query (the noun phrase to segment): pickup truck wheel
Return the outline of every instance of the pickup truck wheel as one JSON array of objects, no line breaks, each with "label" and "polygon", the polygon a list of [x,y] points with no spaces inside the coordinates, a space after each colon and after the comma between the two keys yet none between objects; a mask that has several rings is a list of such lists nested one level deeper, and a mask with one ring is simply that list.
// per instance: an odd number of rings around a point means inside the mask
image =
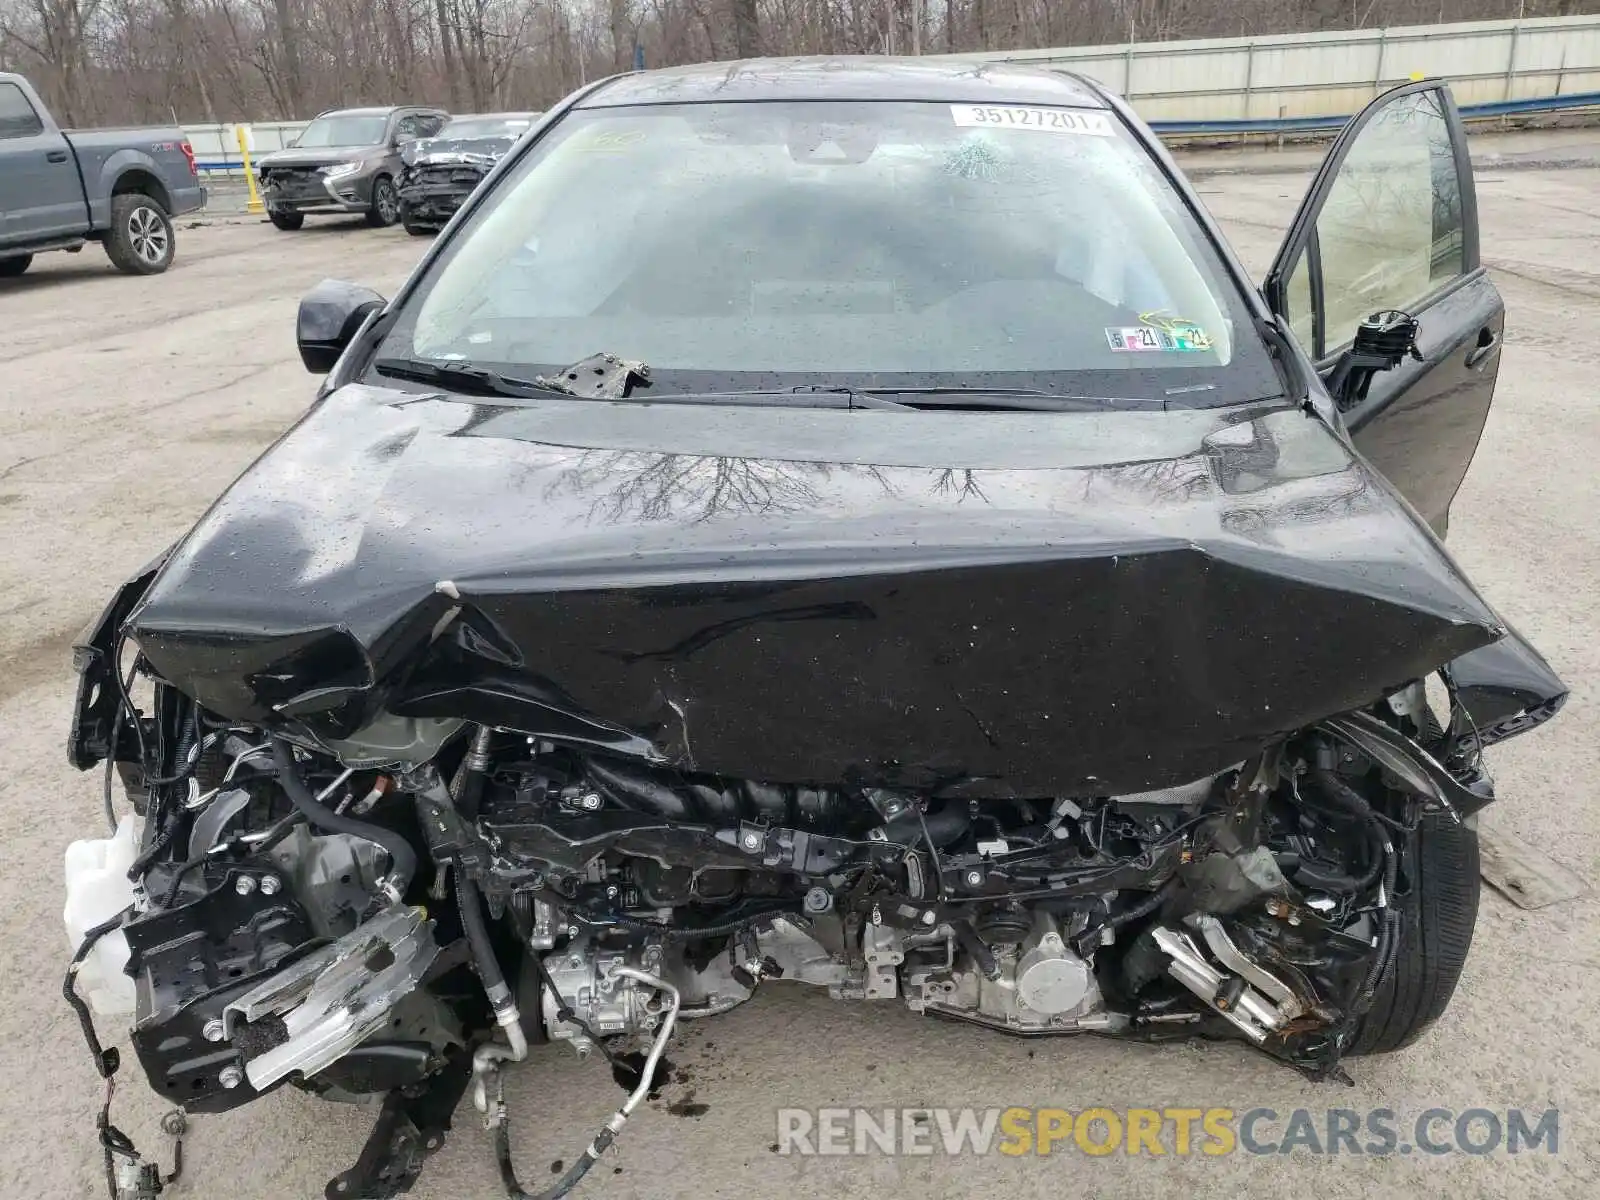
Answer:
[{"label": "pickup truck wheel", "polygon": [[373,183],[371,203],[366,215],[366,222],[373,227],[385,227],[394,225],[400,216],[398,195],[392,179],[387,175],[378,175]]},{"label": "pickup truck wheel", "polygon": [[125,274],[150,275],[164,272],[171,265],[175,250],[175,237],[170,218],[158,202],[143,194],[125,194],[112,197],[110,226],[103,243],[112,265]]},{"label": "pickup truck wheel", "polygon": [[303,227],[305,220],[305,214],[298,212],[288,211],[268,210],[268,218],[277,229],[285,231],[297,231]]},{"label": "pickup truck wheel", "polygon": [[1399,918],[1396,942],[1389,964],[1379,978],[1372,1006],[1362,1019],[1350,1053],[1359,1055],[1395,1051],[1412,1043],[1445,1011],[1459,980],[1470,948],[1480,896],[1478,833],[1443,813],[1424,816],[1412,837],[1411,853],[1400,860],[1413,876],[1399,887],[1393,901]]},{"label": "pickup truck wheel", "polygon": [[17,257],[11,257],[0,259],[0,278],[8,278],[21,276],[28,269],[34,257],[30,254]]}]

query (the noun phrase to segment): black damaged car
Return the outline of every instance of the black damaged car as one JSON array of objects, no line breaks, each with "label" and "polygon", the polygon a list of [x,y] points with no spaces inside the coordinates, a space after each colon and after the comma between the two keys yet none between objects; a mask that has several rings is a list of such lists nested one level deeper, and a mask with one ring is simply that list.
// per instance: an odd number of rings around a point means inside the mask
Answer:
[{"label": "black damaged car", "polygon": [[[87,1003],[124,1030],[155,1092],[196,1112],[231,1109],[286,1083],[334,1099],[384,1097],[371,1142],[327,1194],[392,1196],[410,1186],[467,1088],[489,1120],[508,1195],[517,1196],[501,1071],[545,1041],[630,1060],[635,1091],[541,1196],[566,1195],[643,1100],[676,1022],[722,1014],[764,988],[807,985],[1023,1036],[1232,1037],[1320,1080],[1419,1037],[1445,1010],[1468,953],[1479,895],[1476,814],[1495,797],[1485,751],[1553,716],[1567,688],[1456,566],[1440,539],[1484,425],[1498,369],[1504,306],[1479,257],[1476,199],[1460,121],[1444,83],[1412,82],[1375,100],[1335,142],[1262,286],[1250,281],[1168,154],[1125,104],[1088,79],[1002,66],[847,58],[715,65],[621,76],[578,91],[515,148],[390,302],[351,284],[323,283],[300,308],[299,350],[326,381],[315,404],[164,557],[124,585],[80,645],[71,761],[104,768],[111,835],[68,852],[68,918],[79,944],[68,988],[105,1074]],[[150,1174],[126,1138],[105,1136],[108,1168]]]},{"label": "black damaged car", "polygon": [[417,236],[431,235],[444,225],[494,166],[538,119],[539,113],[506,113],[502,114],[454,116],[436,137],[410,144],[402,149],[403,168],[397,180],[400,221],[407,232]]}]

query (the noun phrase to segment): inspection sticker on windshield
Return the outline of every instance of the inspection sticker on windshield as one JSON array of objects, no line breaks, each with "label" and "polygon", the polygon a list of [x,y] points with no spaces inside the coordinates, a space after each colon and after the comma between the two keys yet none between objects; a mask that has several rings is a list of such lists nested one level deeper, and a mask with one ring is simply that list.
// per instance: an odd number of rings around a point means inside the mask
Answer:
[{"label": "inspection sticker on windshield", "polygon": [[1212,348],[1209,338],[1197,326],[1182,326],[1170,330],[1143,326],[1129,327],[1107,327],[1105,331],[1111,350],[1118,352],[1206,351]]},{"label": "inspection sticker on windshield", "polygon": [[958,127],[1013,128],[1055,133],[1112,136],[1114,132],[1108,113],[1098,111],[1007,106],[951,105],[952,118]]}]

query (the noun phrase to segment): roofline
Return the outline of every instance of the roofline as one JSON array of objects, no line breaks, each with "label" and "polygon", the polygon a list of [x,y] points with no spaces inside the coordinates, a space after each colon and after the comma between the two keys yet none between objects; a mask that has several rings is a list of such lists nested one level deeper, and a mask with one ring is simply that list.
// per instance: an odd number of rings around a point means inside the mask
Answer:
[{"label": "roofline", "polygon": [[[592,107],[649,107],[679,104],[743,103],[763,103],[772,101],[759,98],[689,98],[633,100],[614,105],[603,104],[604,96],[613,86],[631,78],[690,67],[732,66],[738,63],[772,61],[764,56],[725,62],[693,63],[642,71],[622,71],[596,80],[565,98],[568,103],[556,107],[576,110],[591,106],[590,101],[601,101]],[[1108,108],[1114,107],[1111,101],[1122,97],[1099,82],[1077,71],[1048,64],[994,60],[991,65],[1016,69],[1024,73],[1059,76],[1082,87]],[[934,54],[919,58],[894,55],[820,55],[774,56],[779,61],[808,60],[895,59],[936,64],[942,61],[956,63],[959,59]],[[886,95],[857,102],[876,103],[901,101],[936,103],[949,102],[943,97],[930,97],[921,101],[914,97]],[[828,97],[797,99],[795,103],[830,102]],[[1074,107],[1069,101],[1058,102],[1060,107]]]},{"label": "roofline", "polygon": [[410,111],[434,112],[449,116],[448,111],[436,106],[403,104],[405,105],[368,105],[338,106],[320,111],[312,118],[313,120],[339,113],[359,113],[375,115],[391,115],[397,112]]}]

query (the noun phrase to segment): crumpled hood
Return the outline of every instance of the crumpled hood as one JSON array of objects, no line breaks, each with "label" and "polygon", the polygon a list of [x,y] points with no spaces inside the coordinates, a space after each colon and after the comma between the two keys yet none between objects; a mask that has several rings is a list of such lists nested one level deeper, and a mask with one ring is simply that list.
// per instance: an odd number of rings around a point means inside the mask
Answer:
[{"label": "crumpled hood", "polygon": [[433,165],[492,164],[504,156],[515,143],[516,139],[508,137],[464,138],[442,138],[427,139],[418,144],[408,159],[408,165],[415,166]]},{"label": "crumpled hood", "polygon": [[1273,737],[1357,706],[1501,636],[1504,627],[1420,520],[1320,418],[1289,407],[1250,419],[1215,411],[1086,414],[944,413],[449,398],[352,385],[329,396],[235,483],[177,548],[130,621],[153,666],[215,711],[239,719],[294,720],[327,739],[346,737],[379,711],[480,720],[747,778],[960,787],[974,794],[1092,794],[1182,783],[1239,761]]}]

